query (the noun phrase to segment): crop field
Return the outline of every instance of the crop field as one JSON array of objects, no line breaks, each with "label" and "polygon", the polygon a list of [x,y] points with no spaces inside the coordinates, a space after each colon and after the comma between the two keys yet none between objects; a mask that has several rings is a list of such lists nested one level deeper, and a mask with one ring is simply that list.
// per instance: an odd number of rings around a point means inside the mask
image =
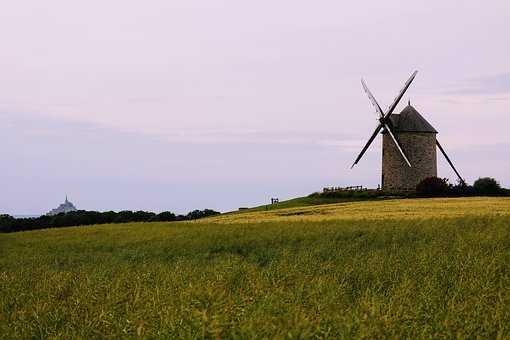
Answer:
[{"label": "crop field", "polygon": [[0,338],[44,338],[59,339],[82,338],[313,338],[510,338],[510,198],[471,198],[390,200],[342,203],[230,214],[191,222],[137,223],[53,229],[0,235]]}]

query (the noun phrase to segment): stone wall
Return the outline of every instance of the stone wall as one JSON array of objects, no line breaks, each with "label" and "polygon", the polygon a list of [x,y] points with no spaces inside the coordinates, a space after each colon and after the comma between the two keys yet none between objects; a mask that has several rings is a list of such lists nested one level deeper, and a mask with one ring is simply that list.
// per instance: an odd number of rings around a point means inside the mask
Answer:
[{"label": "stone wall", "polygon": [[382,186],[383,190],[396,192],[403,191],[414,191],[418,183],[425,178],[437,175],[436,140],[436,134],[432,133],[424,133],[405,132],[397,134],[398,138],[410,161],[412,167],[408,167],[391,138],[387,133],[383,133],[382,176]]}]

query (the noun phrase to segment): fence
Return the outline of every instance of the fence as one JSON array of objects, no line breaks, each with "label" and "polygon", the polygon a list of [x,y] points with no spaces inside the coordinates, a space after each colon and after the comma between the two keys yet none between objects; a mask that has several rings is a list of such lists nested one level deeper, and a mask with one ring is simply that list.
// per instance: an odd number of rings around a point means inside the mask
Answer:
[{"label": "fence", "polygon": [[323,188],[323,192],[330,192],[349,191],[365,191],[369,189],[362,186],[349,186],[347,187],[327,187]]}]

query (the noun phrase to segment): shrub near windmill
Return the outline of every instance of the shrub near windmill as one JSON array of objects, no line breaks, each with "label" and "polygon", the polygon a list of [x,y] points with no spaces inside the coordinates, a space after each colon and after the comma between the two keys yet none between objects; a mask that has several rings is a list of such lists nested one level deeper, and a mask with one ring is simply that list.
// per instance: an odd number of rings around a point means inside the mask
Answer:
[{"label": "shrub near windmill", "polygon": [[436,137],[437,132],[410,103],[398,115],[393,112],[406,91],[416,76],[416,70],[407,81],[404,86],[386,112],[383,111],[363,79],[361,80],[363,87],[376,111],[379,116],[379,124],[356,159],[351,168],[357,164],[380,131],[382,130],[383,137],[382,154],[382,173],[381,180],[383,190],[394,192],[414,191],[417,185],[425,178],[437,176],[437,168],[436,145],[458,177],[461,183],[465,183]]}]

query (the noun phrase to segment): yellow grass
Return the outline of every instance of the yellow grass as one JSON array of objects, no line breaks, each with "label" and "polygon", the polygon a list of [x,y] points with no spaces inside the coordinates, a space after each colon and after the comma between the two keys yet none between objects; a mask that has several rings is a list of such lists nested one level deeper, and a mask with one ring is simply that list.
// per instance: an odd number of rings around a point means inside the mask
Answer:
[{"label": "yellow grass", "polygon": [[423,199],[402,199],[377,201],[352,202],[274,210],[240,213],[219,216],[201,220],[193,223],[249,223],[287,221],[311,221],[352,220],[377,220],[400,219],[446,218],[488,215],[496,215],[510,216],[510,198],[478,197],[468,198],[445,198]]},{"label": "yellow grass", "polygon": [[499,339],[510,338],[510,198],[460,198],[456,199],[419,199],[370,201],[232,214],[191,222],[129,223],[41,230],[0,235],[0,339],[87,339],[104,338],[195,339],[200,338],[253,339],[350,339],[354,338],[373,339],[390,338],[429,339],[478,338]]}]

